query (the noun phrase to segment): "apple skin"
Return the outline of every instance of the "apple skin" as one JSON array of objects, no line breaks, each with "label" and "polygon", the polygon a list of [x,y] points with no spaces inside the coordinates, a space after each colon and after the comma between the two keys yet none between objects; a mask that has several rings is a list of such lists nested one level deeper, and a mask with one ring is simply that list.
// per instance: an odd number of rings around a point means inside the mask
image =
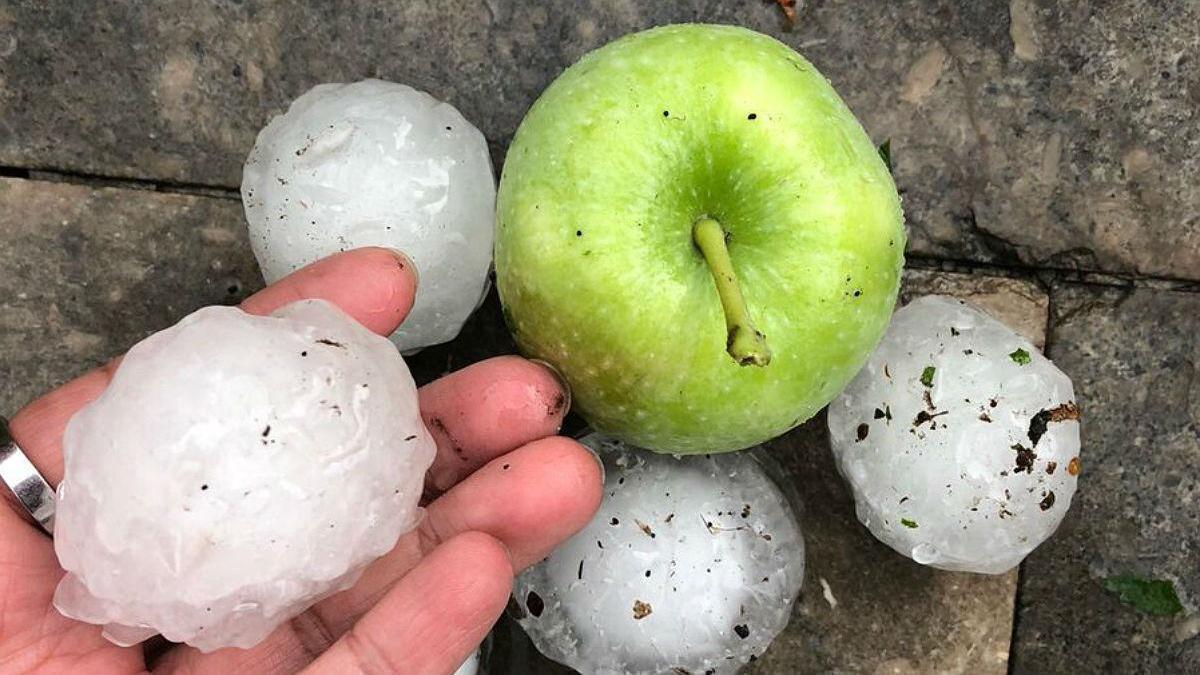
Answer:
[{"label": "apple skin", "polygon": [[[497,283],[506,318],[522,352],[557,366],[572,387],[576,408],[596,430],[650,450],[681,454],[731,451],[759,444],[807,420],[843,389],[865,362],[888,326],[898,290],[905,243],[903,216],[894,183],[871,140],[825,78],[799,54],[770,37],[737,27],[689,24],[661,27],[626,36],[584,56],[551,84],[524,118],[508,151],[499,188],[495,256]],[[767,366],[739,365],[726,350],[727,327],[710,268],[692,240],[692,225],[705,215],[716,219],[728,234],[728,250],[751,316],[774,355]]]}]

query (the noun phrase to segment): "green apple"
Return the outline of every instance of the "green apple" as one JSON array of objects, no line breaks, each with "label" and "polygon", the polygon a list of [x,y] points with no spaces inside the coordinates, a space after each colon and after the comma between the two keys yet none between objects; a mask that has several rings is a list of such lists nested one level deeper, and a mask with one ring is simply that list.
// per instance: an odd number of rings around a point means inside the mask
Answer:
[{"label": "green apple", "polygon": [[587,55],[552,82],[521,123],[506,158],[499,190],[495,257],[498,288],[507,320],[522,351],[556,365],[571,385],[578,411],[599,431],[654,451],[681,453],[734,451],[768,440],[807,420],[837,394],[861,367],[886,329],[898,290],[905,240],[902,212],[894,184],[873,143],[828,82],[809,62],[780,42],[749,30],[725,26],[678,24],[629,35]]}]

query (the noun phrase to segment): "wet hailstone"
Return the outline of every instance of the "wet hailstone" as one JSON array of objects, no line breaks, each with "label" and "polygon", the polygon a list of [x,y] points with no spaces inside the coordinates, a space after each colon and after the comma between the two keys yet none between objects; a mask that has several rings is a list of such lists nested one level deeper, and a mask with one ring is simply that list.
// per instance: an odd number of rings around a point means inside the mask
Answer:
[{"label": "wet hailstone", "polygon": [[828,421],[836,464],[853,491],[858,517],[878,539],[917,562],[948,570],[999,574],[1011,569],[1058,528],[1075,491],[1080,464],[1079,416],[1071,380],[1022,337],[975,307],[949,297],[928,295],[897,311],[885,337],[862,371],[829,407]]},{"label": "wet hailstone", "polygon": [[262,318],[228,307],[206,307],[135,345],[125,356],[104,394],[72,417],[64,436],[65,476],[58,489],[55,548],[66,574],[55,593],[54,604],[66,616],[105,626],[105,637],[124,646],[156,634],[208,651],[229,646],[248,648],[322,597],[352,585],[366,564],[392,549],[399,536],[417,523],[424,475],[434,456],[434,443],[419,417],[416,389],[404,361],[391,344],[324,301],[300,301]]},{"label": "wet hailstone", "polygon": [[486,292],[492,252],[495,186],[486,140],[454,107],[405,85],[368,79],[354,84],[321,84],[295,99],[286,114],[274,118],[260,133],[244,167],[241,190],[251,244],[268,284],[305,265],[333,253],[363,246],[384,246],[403,250],[416,264],[421,279],[414,308],[391,340],[406,352],[453,339]]},{"label": "wet hailstone", "polygon": [[786,625],[803,579],[804,549],[800,528],[786,497],[748,452],[678,458],[644,451],[592,434],[581,441],[599,453],[606,468],[604,501],[592,522],[545,560],[518,576],[514,589],[518,620],[542,653],[585,674],[688,672],[730,673],[762,653]]}]

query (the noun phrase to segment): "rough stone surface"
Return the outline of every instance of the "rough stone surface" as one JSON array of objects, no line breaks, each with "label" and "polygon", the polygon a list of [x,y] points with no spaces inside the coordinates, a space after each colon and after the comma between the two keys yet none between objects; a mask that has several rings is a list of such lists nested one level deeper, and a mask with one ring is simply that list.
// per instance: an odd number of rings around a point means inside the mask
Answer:
[{"label": "rough stone surface", "polygon": [[[1006,672],[1017,576],[1015,571],[998,577],[945,572],[916,564],[874,539],[855,517],[853,501],[835,467],[830,449],[824,413],[765,447],[791,477],[804,507],[800,518],[806,545],[806,579],[790,625],[746,672],[781,675],[799,673],[959,673],[998,674]],[[953,295],[985,307],[1038,346],[1043,345],[1047,311],[1047,296],[1033,283],[1002,278],[912,270],[906,272],[901,295],[905,300],[935,292]],[[548,675],[569,672],[541,657],[518,628],[507,619],[498,626],[491,667],[502,673],[514,672]]]},{"label": "rough stone surface", "polygon": [[[1106,288],[1063,284],[1052,289],[1053,306],[1050,354],[1074,379],[1083,415],[1083,466],[1073,512],[1056,536],[1032,554],[1024,566],[1013,658],[1017,673],[1072,672],[1173,673],[1200,672],[1200,484],[1200,324],[1200,294]],[[1174,616],[1151,616],[1121,602],[1103,587],[1103,580],[1123,574],[1172,582],[1185,610]]]},{"label": "rough stone surface", "polygon": [[0,9],[0,164],[233,187],[259,127],[312,84],[376,76],[411,84],[455,105],[486,134],[497,166],[522,114],[551,79],[584,52],[626,32],[668,22],[699,21],[739,24],[768,33],[801,50],[829,77],[877,141],[889,138],[912,232],[910,251],[918,254],[981,261],[1077,267],[1136,274],[1200,278],[1200,129],[1193,112],[1200,100],[1200,60],[1193,58],[1200,5],[1146,0],[1036,2],[1032,0],[849,2],[806,2],[792,31],[772,2],[701,0],[661,3],[555,0],[549,3],[481,2],[394,3],[372,0],[327,4],[232,2],[179,4],[19,1]]},{"label": "rough stone surface", "polygon": [[0,414],[10,415],[33,397],[118,354],[148,334],[168,326],[199,306],[237,302],[262,283],[248,244],[240,203],[231,200],[111,188],[92,189],[76,185],[0,178],[0,392]]}]

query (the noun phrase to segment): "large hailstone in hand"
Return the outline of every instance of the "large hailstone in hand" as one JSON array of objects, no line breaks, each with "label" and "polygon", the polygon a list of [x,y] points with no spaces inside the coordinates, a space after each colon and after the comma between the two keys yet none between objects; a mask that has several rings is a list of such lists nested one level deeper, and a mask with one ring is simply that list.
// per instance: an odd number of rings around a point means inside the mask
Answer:
[{"label": "large hailstone in hand", "polygon": [[228,307],[204,308],[130,349],[103,395],[72,417],[64,437],[65,476],[58,489],[55,548],[66,575],[59,584],[53,603],[66,616],[106,626],[105,635],[116,644],[130,645],[157,633],[206,651],[231,646],[247,648],[319,599],[353,584],[366,564],[385,553],[417,522],[424,475],[436,448],[419,415],[414,381],[396,348],[324,301],[301,301],[262,318]]},{"label": "large hailstone in hand", "polygon": [[677,458],[639,450],[596,434],[581,441],[599,453],[606,470],[604,501],[591,523],[543,561],[517,577],[514,589],[520,622],[542,654],[587,674],[730,673],[763,652],[786,625],[803,579],[804,549],[800,528],[786,498],[749,453],[735,453]]},{"label": "large hailstone in hand", "polygon": [[828,421],[835,460],[854,495],[858,518],[880,540],[919,563],[947,570],[999,574],[1011,569],[1058,528],[1075,491],[1080,465],[1079,413],[1070,379],[1026,340],[985,313],[961,301],[943,296],[926,296],[897,311],[885,337],[862,371],[829,407]]},{"label": "large hailstone in hand", "polygon": [[367,79],[353,84],[320,84],[301,96],[262,130],[245,164],[241,189],[251,245],[268,284],[305,265],[333,253],[363,246],[384,246],[402,250],[413,259],[421,278],[413,309],[391,340],[406,352],[453,339],[485,295],[492,254],[495,184],[485,137],[452,106],[406,85]]}]

